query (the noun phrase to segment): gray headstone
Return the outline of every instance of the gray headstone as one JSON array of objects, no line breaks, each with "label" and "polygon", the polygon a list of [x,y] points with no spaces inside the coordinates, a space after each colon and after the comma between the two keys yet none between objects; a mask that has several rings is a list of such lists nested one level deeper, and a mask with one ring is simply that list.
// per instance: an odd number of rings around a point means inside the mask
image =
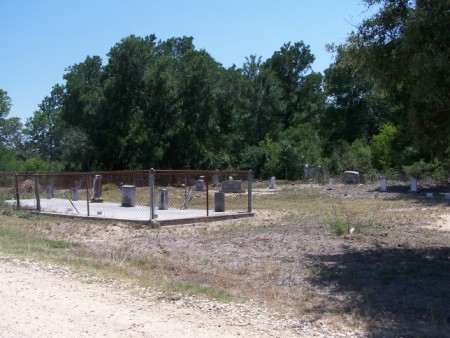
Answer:
[{"label": "gray headstone", "polygon": [[219,175],[217,174],[213,174],[213,187],[215,187],[219,186]]},{"label": "gray headstone", "polygon": [[158,209],[161,210],[168,210],[168,193],[167,189],[159,189],[158,194]]},{"label": "gray headstone", "polygon": [[124,185],[121,187],[122,197],[122,201],[121,206],[124,207],[135,207],[136,203],[136,186],[132,185]]},{"label": "gray headstone", "polygon": [[417,192],[417,180],[416,178],[412,178],[410,182],[410,191],[413,192]]},{"label": "gray headstone", "polygon": [[93,188],[91,200],[92,203],[99,203],[103,202],[102,193],[102,176],[100,175],[95,175],[93,183]]},{"label": "gray headstone", "polygon": [[78,187],[72,187],[71,190],[71,197],[72,201],[78,201],[79,199],[79,191]]},{"label": "gray headstone", "polygon": [[434,196],[432,192],[431,193],[427,193],[426,196],[428,198],[433,198],[433,196]]},{"label": "gray headstone", "polygon": [[318,182],[321,183],[323,180],[324,175],[324,171],[322,166],[318,166],[318,175],[317,173],[318,178]]},{"label": "gray headstone", "polygon": [[215,197],[214,202],[215,200],[215,212],[224,212],[225,210],[225,196],[224,192],[216,192],[214,196]]},{"label": "gray headstone", "polygon": [[446,200],[450,200],[450,193],[444,193],[444,199]]},{"label": "gray headstone", "polygon": [[387,190],[387,181],[384,177],[380,182],[380,191],[382,192],[386,192]]},{"label": "gray headstone", "polygon": [[229,180],[222,182],[222,191],[224,192],[235,193],[239,193],[243,192],[242,189],[242,187],[241,180]]},{"label": "gray headstone", "polygon": [[205,183],[204,176],[200,176],[199,180],[196,180],[195,185],[196,192],[197,191],[204,191],[205,189]]},{"label": "gray headstone", "polygon": [[360,181],[360,177],[359,172],[355,171],[345,171],[344,174],[344,184],[358,184]]},{"label": "gray headstone", "polygon": [[311,177],[310,168],[308,164],[305,164],[304,169],[304,177],[306,181],[307,179],[307,181],[311,179]]},{"label": "gray headstone", "polygon": [[334,179],[332,178],[330,178],[328,184],[327,190],[334,190]]},{"label": "gray headstone", "polygon": [[52,185],[47,185],[46,188],[46,198],[48,199],[52,199],[53,195],[53,189]]},{"label": "gray headstone", "polygon": [[275,189],[276,187],[276,180],[275,176],[272,176],[270,182],[269,189]]}]

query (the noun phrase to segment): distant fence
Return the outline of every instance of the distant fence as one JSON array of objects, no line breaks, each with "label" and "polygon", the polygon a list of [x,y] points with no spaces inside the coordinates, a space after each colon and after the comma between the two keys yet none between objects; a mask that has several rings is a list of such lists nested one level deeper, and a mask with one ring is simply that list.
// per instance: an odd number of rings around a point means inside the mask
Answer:
[{"label": "distant fence", "polygon": [[212,171],[190,170],[152,170],[80,173],[82,172],[0,172],[0,194],[8,204],[41,212],[79,216],[137,221],[168,221],[196,219],[207,217],[222,217],[227,215],[248,214],[252,212],[252,171]]}]

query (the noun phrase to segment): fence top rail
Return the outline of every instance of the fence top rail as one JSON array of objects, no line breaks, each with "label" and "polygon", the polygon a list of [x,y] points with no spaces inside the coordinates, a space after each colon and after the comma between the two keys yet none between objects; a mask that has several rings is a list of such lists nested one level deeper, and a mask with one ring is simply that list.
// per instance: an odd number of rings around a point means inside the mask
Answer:
[{"label": "fence top rail", "polygon": [[[30,171],[24,172],[16,171],[18,172],[0,171],[0,175],[9,175],[30,176],[34,175],[43,176],[79,176],[102,175],[110,175],[143,174],[148,175],[151,169],[149,170],[134,170],[112,171],[79,172],[63,172],[41,171],[36,172]],[[155,175],[162,174],[160,175],[179,174],[195,174],[199,175],[204,174],[204,175],[221,174],[225,175],[238,174],[247,174],[251,171],[225,170],[169,170],[171,169],[164,170],[154,169]]]}]

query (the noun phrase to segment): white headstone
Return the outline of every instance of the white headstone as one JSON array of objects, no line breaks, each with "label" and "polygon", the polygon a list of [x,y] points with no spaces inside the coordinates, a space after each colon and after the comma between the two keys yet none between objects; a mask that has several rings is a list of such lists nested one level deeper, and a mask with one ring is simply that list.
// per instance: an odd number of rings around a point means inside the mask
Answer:
[{"label": "white headstone", "polygon": [[333,190],[334,188],[334,179],[332,178],[330,178],[328,183],[328,187],[327,190]]},{"label": "white headstone", "polygon": [[380,183],[380,191],[382,192],[386,192],[387,190],[387,180],[384,178],[383,178]]},{"label": "white headstone", "polygon": [[306,181],[310,180],[311,177],[309,165],[307,164],[305,164],[304,169],[304,177]]},{"label": "white headstone", "polygon": [[272,176],[270,182],[269,190],[270,189],[275,189],[276,187],[275,176]]},{"label": "white headstone", "polygon": [[411,191],[412,192],[417,192],[417,180],[416,178],[412,178],[410,183]]}]

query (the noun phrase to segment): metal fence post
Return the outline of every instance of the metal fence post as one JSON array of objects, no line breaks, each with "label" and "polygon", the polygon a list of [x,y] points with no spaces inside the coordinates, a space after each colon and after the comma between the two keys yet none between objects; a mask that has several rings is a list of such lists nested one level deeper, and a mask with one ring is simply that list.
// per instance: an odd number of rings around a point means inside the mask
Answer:
[{"label": "metal fence post", "polygon": [[252,212],[252,183],[253,177],[252,170],[249,170],[248,177],[248,211],[249,213]]},{"label": "metal fence post", "polygon": [[154,205],[154,187],[155,171],[152,167],[149,172],[150,193],[150,220],[152,220],[155,218]]},{"label": "metal fence post", "polygon": [[20,198],[19,191],[18,180],[17,171],[14,175],[14,180],[16,195],[16,204],[19,209],[20,207]]},{"label": "metal fence post", "polygon": [[40,212],[41,210],[40,200],[39,189],[39,182],[38,173],[35,173],[35,191],[36,201],[37,211]]}]

